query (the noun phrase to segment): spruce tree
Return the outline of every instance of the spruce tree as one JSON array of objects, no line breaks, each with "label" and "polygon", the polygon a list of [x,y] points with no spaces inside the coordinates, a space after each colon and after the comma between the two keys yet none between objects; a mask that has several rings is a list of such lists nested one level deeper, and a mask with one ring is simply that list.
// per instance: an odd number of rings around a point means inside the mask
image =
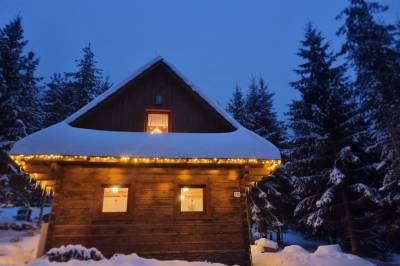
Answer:
[{"label": "spruce tree", "polygon": [[0,91],[0,124],[0,140],[5,141],[14,141],[40,128],[40,108],[37,95],[38,91],[37,83],[40,79],[35,76],[35,71],[38,61],[32,52],[24,53],[27,42],[23,36],[23,31],[20,17],[17,17],[0,30]]},{"label": "spruce tree", "polygon": [[44,121],[44,126],[46,127],[57,123],[64,119],[69,115],[75,111],[73,103],[75,98],[73,94],[74,90],[73,87],[72,82],[65,73],[63,74],[56,73],[52,76],[47,84],[47,89],[43,98],[43,109],[45,114]]},{"label": "spruce tree", "polygon": [[245,111],[245,100],[241,89],[237,86],[236,86],[231,98],[226,108],[229,113],[239,122],[243,125],[244,125],[246,112]]},{"label": "spruce tree", "polygon": [[89,45],[83,48],[83,56],[80,60],[76,60],[77,64],[77,68],[76,72],[66,72],[62,74],[58,73],[54,74],[48,83],[43,100],[43,107],[45,114],[44,124],[46,127],[59,122],[78,110],[94,98],[112,86],[108,77],[103,77],[102,73],[103,71],[97,67],[97,62],[94,58],[94,54],[89,43]]},{"label": "spruce tree", "polygon": [[278,119],[273,106],[273,93],[269,91],[267,86],[261,77],[257,81],[253,78],[249,87],[249,92],[246,98],[246,102],[245,109],[246,113],[245,120],[245,127],[255,132],[259,135],[268,140],[279,147],[281,147],[285,137],[285,130],[283,124]]},{"label": "spruce tree", "polygon": [[82,49],[83,53],[83,57],[79,60],[77,60],[77,71],[71,74],[74,81],[73,85],[77,91],[74,93],[75,97],[74,102],[74,109],[77,110],[81,108],[91,100],[106,90],[108,86],[103,79],[102,70],[97,67],[97,62],[94,57],[95,56],[91,48],[90,42],[87,46]]},{"label": "spruce tree", "polygon": [[235,119],[248,129],[255,132],[259,135],[268,140],[279,147],[282,147],[285,140],[286,134],[284,124],[278,120],[276,113],[273,106],[273,93],[269,91],[267,86],[262,78],[257,79],[252,78],[249,87],[249,91],[245,98],[241,90],[237,85],[234,91],[232,97],[229,102],[226,109],[233,115]]},{"label": "spruce tree", "polygon": [[263,177],[261,181],[254,184],[249,193],[250,210],[251,210],[252,219],[256,226],[256,232],[259,237],[268,237],[273,238],[272,234],[275,233],[276,235],[275,239],[279,245],[283,245],[283,237],[282,239],[283,230],[291,221],[292,213],[294,206],[294,201],[290,194],[291,190],[291,179],[287,176],[282,168],[278,168],[275,172],[270,175]]},{"label": "spruce tree", "polygon": [[[280,168],[276,173],[265,177],[260,181],[256,183],[249,193],[252,218],[256,225],[257,233],[260,237],[267,237],[267,234],[275,233],[278,244],[282,244],[282,227],[287,224],[290,215],[292,199],[289,194],[290,187],[289,180]],[[269,91],[267,86],[262,78],[256,79],[252,78],[251,82],[249,86],[249,91],[245,99],[244,114],[245,114],[243,123],[246,128],[255,132],[270,141],[278,147],[283,148],[286,135],[283,123],[279,121],[273,107],[273,93]]]},{"label": "spruce tree", "polygon": [[[293,132],[293,137],[290,141],[290,149],[288,153],[287,173],[293,176],[294,189],[293,194],[299,201],[294,213],[301,223],[314,229],[314,233],[323,232],[325,237],[336,240],[354,253],[371,255],[371,244],[377,250],[380,244],[377,233],[374,237],[367,236],[366,230],[377,232],[377,215],[370,206],[375,206],[380,203],[376,188],[377,174],[374,167],[374,156],[367,153],[366,147],[370,145],[365,123],[356,103],[350,85],[345,76],[345,67],[340,65],[335,66],[336,59],[318,31],[308,24],[305,34],[305,38],[298,54],[304,61],[295,71],[299,76],[299,80],[291,83],[294,88],[300,92],[301,98],[292,102],[288,113],[289,125]],[[338,166],[340,160],[346,162],[348,154],[355,157],[351,151],[361,159],[352,161],[351,171]]]},{"label": "spruce tree", "polygon": [[[381,163],[376,167],[386,173],[381,190],[385,193],[385,203],[389,208],[387,213],[387,222],[392,225],[393,239],[398,239],[400,235],[400,88],[400,54],[398,36],[393,31],[395,27],[377,20],[374,16],[388,8],[375,2],[367,2],[363,0],[351,0],[348,6],[337,16],[344,19],[344,24],[337,33],[346,37],[342,52],[353,65],[356,75],[356,88],[362,102],[363,110],[367,115],[376,144],[374,148],[379,148],[381,155]],[[400,249],[400,241],[396,240],[398,247]]]},{"label": "spruce tree", "polygon": [[9,202],[14,201],[28,203],[27,198],[30,192],[30,184],[28,178],[18,170],[6,153],[12,146],[13,142],[40,128],[42,120],[38,98],[38,81],[40,80],[35,74],[38,61],[33,52],[24,53],[27,43],[24,39],[20,16],[11,21],[0,30],[0,137],[0,189],[2,196],[0,200]]}]

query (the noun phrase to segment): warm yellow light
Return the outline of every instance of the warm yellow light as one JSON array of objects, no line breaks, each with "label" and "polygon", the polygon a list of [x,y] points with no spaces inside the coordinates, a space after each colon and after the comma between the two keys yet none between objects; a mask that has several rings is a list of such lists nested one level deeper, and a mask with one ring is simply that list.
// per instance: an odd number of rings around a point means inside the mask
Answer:
[{"label": "warm yellow light", "polygon": [[54,155],[11,155],[11,158],[25,171],[27,161],[34,160],[57,161],[73,161],[101,163],[107,162],[108,163],[122,163],[145,164],[151,163],[162,164],[237,164],[264,165],[271,170],[273,170],[279,166],[280,160],[257,159],[253,158],[157,158],[147,158],[124,156],[86,156]]},{"label": "warm yellow light", "polygon": [[117,187],[112,187],[112,192],[114,193],[118,193],[119,192],[119,188]]},{"label": "warm yellow light", "polygon": [[121,161],[125,161],[125,162],[129,161],[129,157],[127,156],[122,156],[121,159]]},{"label": "warm yellow light", "polygon": [[155,128],[149,133],[154,134],[161,134],[162,132],[159,128]]},{"label": "warm yellow light", "polygon": [[184,195],[180,195],[180,199],[182,200],[186,198],[185,197]]},{"label": "warm yellow light", "polygon": [[184,187],[183,190],[183,192],[188,192],[189,190],[189,188],[188,187]]}]

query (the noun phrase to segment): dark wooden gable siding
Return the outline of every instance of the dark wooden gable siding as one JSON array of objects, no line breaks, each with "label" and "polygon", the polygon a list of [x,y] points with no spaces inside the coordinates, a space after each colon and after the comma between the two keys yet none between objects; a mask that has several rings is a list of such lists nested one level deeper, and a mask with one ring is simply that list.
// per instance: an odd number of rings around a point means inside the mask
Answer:
[{"label": "dark wooden gable siding", "polygon": [[[195,92],[167,65],[163,61],[159,61],[138,77],[131,81],[117,92],[96,107],[74,121],[72,125],[78,127],[104,130],[119,131],[129,131],[140,132],[144,131],[145,125],[145,115],[147,109],[166,109],[170,110],[170,132],[226,132],[233,131],[235,128]],[[163,101],[161,105],[156,105],[155,99],[157,95],[162,95]]]}]

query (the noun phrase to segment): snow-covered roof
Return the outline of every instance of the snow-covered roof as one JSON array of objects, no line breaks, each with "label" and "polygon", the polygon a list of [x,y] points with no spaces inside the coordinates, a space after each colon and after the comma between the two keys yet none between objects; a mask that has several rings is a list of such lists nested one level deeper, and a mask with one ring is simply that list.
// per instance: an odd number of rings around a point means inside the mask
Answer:
[{"label": "snow-covered roof", "polygon": [[151,134],[143,132],[122,132],[95,130],[72,127],[67,122],[62,122],[35,133],[17,142],[11,151],[11,154],[45,154],[68,155],[103,156],[159,157],[160,158],[246,158],[269,159],[280,159],[280,154],[277,148],[254,133],[241,127],[236,131],[224,133],[179,133]]},{"label": "snow-covered roof", "polygon": [[[14,155],[49,155],[114,156],[124,156],[150,158],[231,158],[280,159],[280,152],[273,144],[243,127],[222,108],[207,97],[172,66],[163,59],[157,58],[141,68],[123,82],[109,89],[62,122],[32,134],[16,142],[10,153]],[[222,133],[179,133],[151,134],[143,132],[107,131],[72,127],[71,123],[98,105],[112,95],[129,82],[137,77],[147,69],[162,60],[195,92],[237,129],[233,131]]]}]

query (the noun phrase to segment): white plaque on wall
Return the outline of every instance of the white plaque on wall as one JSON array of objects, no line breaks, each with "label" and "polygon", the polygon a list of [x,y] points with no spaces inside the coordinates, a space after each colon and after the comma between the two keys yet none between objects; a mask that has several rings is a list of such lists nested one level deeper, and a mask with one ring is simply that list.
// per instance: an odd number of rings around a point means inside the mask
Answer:
[{"label": "white plaque on wall", "polygon": [[235,198],[240,198],[241,197],[241,193],[239,192],[234,192],[233,194]]}]

